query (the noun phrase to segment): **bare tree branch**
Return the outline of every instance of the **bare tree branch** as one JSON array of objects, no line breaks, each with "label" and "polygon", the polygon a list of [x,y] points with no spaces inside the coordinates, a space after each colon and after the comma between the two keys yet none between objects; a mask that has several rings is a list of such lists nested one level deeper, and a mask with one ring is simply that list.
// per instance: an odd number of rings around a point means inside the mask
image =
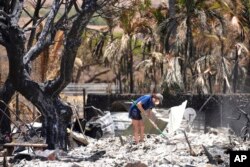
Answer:
[{"label": "bare tree branch", "polygon": [[[35,28],[32,29],[31,32],[28,42],[27,47],[27,49],[30,49],[34,40],[36,32],[36,28],[35,24],[36,26],[39,15],[39,12],[42,6],[41,5],[41,0],[38,0],[36,4],[35,10],[32,18],[31,14],[30,16],[33,20],[33,28],[35,25]],[[28,13],[27,11],[26,13]]]},{"label": "bare tree branch", "polygon": [[[65,4],[65,12],[57,22],[55,25],[56,28],[59,29],[64,26],[65,23],[66,25],[65,20],[66,20],[71,9],[73,5],[76,0],[72,0],[68,3],[70,4]],[[68,20],[70,20],[69,18]]]},{"label": "bare tree branch", "polygon": [[67,35],[67,36],[61,61],[60,76],[46,85],[46,92],[53,95],[53,96],[57,96],[66,86],[71,80],[72,76],[73,68],[76,55],[79,45],[80,47],[81,41],[81,36],[84,30],[95,11],[98,9],[98,4],[97,6],[96,0],[92,1],[88,0],[90,1],[85,1],[85,5],[82,12],[78,16],[74,21],[70,30]]},{"label": "bare tree branch", "polygon": [[22,29],[25,29],[32,21],[32,20],[31,18],[28,22],[23,25]]},{"label": "bare tree branch", "polygon": [[82,12],[80,8],[79,9],[78,5],[76,1],[74,1],[74,6],[77,12],[80,13]]},{"label": "bare tree branch", "polygon": [[32,15],[25,9],[27,8],[23,8],[24,12],[33,20],[34,19]]},{"label": "bare tree branch", "polygon": [[46,0],[43,0],[43,3],[42,1],[41,6],[43,6],[45,4]]},{"label": "bare tree branch", "polygon": [[[41,19],[40,18],[38,22],[37,20],[37,22],[34,26],[30,27],[29,27],[26,29],[24,29],[24,32],[29,31],[33,29],[36,29],[42,22],[43,21],[46,19],[49,14],[48,12],[47,14],[45,14]],[[28,26],[28,24],[30,24],[32,20],[32,19],[24,25],[24,28]]]},{"label": "bare tree branch", "polygon": [[13,11],[11,15],[11,22],[13,25],[17,25],[22,12],[23,6],[23,0],[20,0],[15,2]]},{"label": "bare tree branch", "polygon": [[24,57],[23,60],[24,64],[26,64],[30,61],[35,59],[38,55],[38,51],[45,47],[45,42],[50,29],[51,29],[53,22],[58,11],[60,6],[60,0],[54,0],[45,25],[44,28],[41,33],[36,44],[30,49]]}]

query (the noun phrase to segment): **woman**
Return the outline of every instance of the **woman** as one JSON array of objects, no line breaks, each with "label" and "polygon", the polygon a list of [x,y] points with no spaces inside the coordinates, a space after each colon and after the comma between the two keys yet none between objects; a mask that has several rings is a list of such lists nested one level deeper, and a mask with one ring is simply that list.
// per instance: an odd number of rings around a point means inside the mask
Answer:
[{"label": "woman", "polygon": [[[158,104],[162,103],[163,97],[162,95],[158,93],[159,94],[147,95],[142,96],[135,101],[133,103],[130,108],[129,113],[129,118],[133,119],[132,120],[134,135],[134,139],[136,144],[140,142],[138,141],[144,141],[144,125],[141,114],[151,115],[151,109],[158,105]],[[140,139],[139,137],[140,134]]]}]

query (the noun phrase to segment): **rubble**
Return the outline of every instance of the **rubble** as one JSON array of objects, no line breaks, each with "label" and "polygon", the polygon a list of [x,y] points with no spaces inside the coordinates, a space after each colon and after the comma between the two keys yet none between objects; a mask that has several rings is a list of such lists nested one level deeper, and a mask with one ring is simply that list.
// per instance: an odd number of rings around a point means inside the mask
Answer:
[{"label": "rubble", "polygon": [[22,167],[45,166],[75,167],[79,166],[98,167],[103,166],[107,167],[120,166],[136,166],[136,165],[152,167],[157,166],[161,167],[172,166],[178,167],[179,166],[216,166],[229,166],[229,154],[225,151],[229,148],[232,150],[248,150],[250,147],[250,141],[243,142],[241,139],[229,133],[227,128],[216,129],[218,133],[197,133],[186,132],[190,144],[197,155],[195,156],[190,155],[190,148],[185,140],[185,136],[182,131],[178,131],[173,135],[169,135],[167,140],[159,135],[155,134],[146,135],[145,141],[136,145],[132,145],[132,136],[105,137],[98,140],[92,138],[88,138],[89,145],[85,146],[80,146],[64,154],[57,154],[56,160],[52,161],[43,161],[35,159],[31,160],[32,161],[22,160],[17,164],[13,164],[14,167]]},{"label": "rubble", "polygon": [[[192,129],[192,122],[194,121],[196,114],[194,110],[189,108],[188,112],[183,111],[187,103],[185,101],[183,104],[172,109],[168,110],[163,110],[155,114],[155,118],[153,118],[160,130],[164,132],[165,137],[159,134],[159,133],[146,118],[145,123],[145,130],[146,134],[145,141],[135,145],[133,141],[131,126],[127,125],[132,122],[124,118],[128,116],[117,113],[113,115],[109,112],[103,112],[95,108],[89,108],[89,114],[86,122],[82,122],[76,117],[77,123],[82,126],[78,132],[74,132],[74,126],[68,129],[70,143],[69,152],[63,152],[60,150],[41,150],[37,151],[33,154],[20,153],[15,155],[15,159],[11,162],[14,167],[52,166],[69,167],[97,167],[101,166],[110,167],[124,166],[129,167],[135,166],[148,167],[161,167],[172,166],[176,167],[183,166],[187,167],[200,166],[229,166],[229,152],[232,150],[248,150],[250,147],[250,141],[244,142],[233,134],[230,129],[224,128],[217,129],[213,128],[208,128],[208,133],[194,132]],[[39,137],[39,134],[41,125],[33,128],[34,124],[32,124],[32,127],[24,126],[27,130],[22,130],[30,139],[34,143],[42,142]],[[181,123],[184,114],[184,123],[188,121],[188,125],[191,129],[187,130],[187,125]],[[35,136],[27,133],[34,129]],[[93,132],[89,137],[85,135],[89,132]],[[167,134],[167,124],[170,129]],[[115,134],[115,129],[121,131]],[[98,130],[94,129],[101,129],[100,134]],[[93,109],[96,113],[91,112]]]}]

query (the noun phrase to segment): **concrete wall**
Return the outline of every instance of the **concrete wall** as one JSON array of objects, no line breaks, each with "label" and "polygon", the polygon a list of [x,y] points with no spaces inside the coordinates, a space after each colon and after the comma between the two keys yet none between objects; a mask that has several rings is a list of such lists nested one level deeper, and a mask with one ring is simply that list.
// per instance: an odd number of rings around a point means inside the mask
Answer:
[{"label": "concrete wall", "polygon": [[[163,104],[158,107],[169,108],[173,106],[180,105],[183,101],[188,100],[187,107],[191,107],[195,109],[198,115],[205,114],[205,127],[231,127],[238,135],[246,120],[242,114],[241,118],[238,120],[233,120],[229,117],[238,117],[239,113],[236,111],[238,106],[242,108],[242,109],[250,114],[250,94],[243,94],[221,95],[193,95],[189,94],[181,95],[174,95],[164,94]],[[103,110],[116,110],[112,105],[115,101],[130,101],[135,99],[141,95],[129,94],[89,94],[87,99],[87,105],[92,105]]]}]

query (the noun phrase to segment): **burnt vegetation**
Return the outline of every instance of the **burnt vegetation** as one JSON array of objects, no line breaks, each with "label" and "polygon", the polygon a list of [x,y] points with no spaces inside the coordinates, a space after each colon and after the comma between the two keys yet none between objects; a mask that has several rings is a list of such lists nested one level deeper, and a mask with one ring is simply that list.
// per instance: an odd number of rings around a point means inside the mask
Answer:
[{"label": "burnt vegetation", "polygon": [[[23,0],[4,0],[0,2],[0,43],[6,50],[9,63],[9,71],[8,76],[0,90],[1,128],[2,134],[10,132],[10,121],[6,115],[10,115],[6,105],[9,103],[15,92],[19,92],[37,108],[42,114],[43,129],[49,149],[59,148],[63,149],[67,149],[67,137],[66,130],[67,126],[70,121],[72,113],[72,109],[59,98],[59,94],[67,85],[71,81],[73,68],[78,49],[81,43],[83,33],[88,23],[95,12],[100,11],[104,7],[108,5],[113,5],[115,1],[103,0],[86,0],[82,1],[70,0],[56,0],[49,2],[45,0],[30,1],[26,2]],[[63,48],[60,60],[60,67],[59,74],[48,81],[45,77],[40,82],[36,81],[31,78],[32,69],[31,66],[32,62],[43,55],[43,51],[55,44],[56,39],[56,35],[59,31],[63,32],[64,36],[62,44]],[[25,25],[20,26],[19,22],[23,13],[28,16]],[[25,3],[29,3],[33,6],[33,10],[28,9]]]}]

